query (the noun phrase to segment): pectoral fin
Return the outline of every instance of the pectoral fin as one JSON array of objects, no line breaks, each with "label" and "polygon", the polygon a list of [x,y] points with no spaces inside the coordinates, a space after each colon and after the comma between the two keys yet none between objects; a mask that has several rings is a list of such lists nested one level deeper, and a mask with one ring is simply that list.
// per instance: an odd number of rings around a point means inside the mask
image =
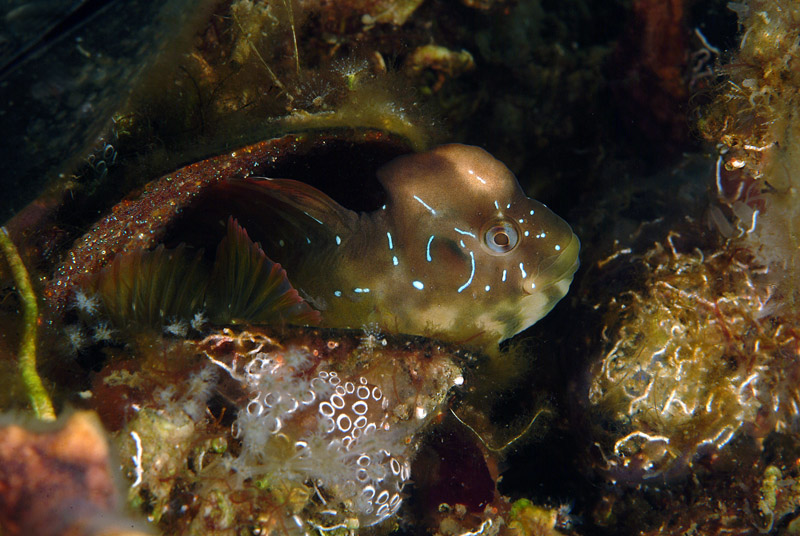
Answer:
[{"label": "pectoral fin", "polygon": [[99,298],[102,308],[101,314],[108,317],[114,325],[122,327],[130,325],[159,328],[176,319],[189,319],[203,308],[204,291],[208,277],[208,269],[202,261],[202,252],[191,253],[182,245],[174,249],[167,249],[162,245],[154,250],[140,250],[116,255],[111,263],[91,279],[85,287],[87,292]]},{"label": "pectoral fin", "polygon": [[221,324],[237,321],[257,323],[271,323],[283,321],[302,324],[318,324],[320,320],[319,312],[312,309],[291,285],[283,268],[269,259],[258,244],[252,242],[245,231],[233,218],[229,218],[226,236],[218,247],[206,299],[209,317],[213,321]]}]

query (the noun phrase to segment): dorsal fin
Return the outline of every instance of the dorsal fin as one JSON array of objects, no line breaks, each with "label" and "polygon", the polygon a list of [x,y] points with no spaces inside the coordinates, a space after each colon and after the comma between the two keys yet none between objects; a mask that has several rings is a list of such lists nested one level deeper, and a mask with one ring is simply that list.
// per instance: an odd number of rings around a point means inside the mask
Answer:
[{"label": "dorsal fin", "polygon": [[251,235],[256,236],[262,241],[269,256],[283,262],[291,255],[297,252],[296,246],[305,243],[310,244],[314,247],[328,245],[335,242],[337,235],[341,240],[358,229],[358,214],[343,207],[324,193],[307,184],[289,179],[248,178],[231,180],[224,184],[226,203],[235,207],[232,213],[236,214],[240,221],[246,221],[246,226]]},{"label": "dorsal fin", "polygon": [[357,224],[358,215],[354,212],[344,208],[323,192],[305,183],[290,179],[259,179],[249,178],[242,181],[255,187],[262,193],[291,207],[315,221],[326,225],[335,233],[341,233],[352,232]]}]

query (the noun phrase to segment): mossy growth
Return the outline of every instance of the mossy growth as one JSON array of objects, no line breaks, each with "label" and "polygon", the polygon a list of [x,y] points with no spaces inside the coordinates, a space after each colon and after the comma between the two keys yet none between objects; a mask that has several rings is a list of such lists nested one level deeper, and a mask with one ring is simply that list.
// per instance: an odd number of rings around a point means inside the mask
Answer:
[{"label": "mossy growth", "polygon": [[640,259],[646,273],[643,290],[628,290],[612,301],[605,317],[603,356],[592,366],[589,400],[600,425],[598,431],[608,473],[615,480],[629,480],[681,474],[700,454],[722,451],[736,434],[745,433],[758,437],[776,429],[787,429],[798,417],[800,366],[793,357],[798,340],[793,329],[794,316],[773,307],[771,292],[764,282],[768,272],[741,248],[723,248],[706,256],[699,249],[686,252],[676,246],[682,237],[672,233],[663,244],[658,243]]}]

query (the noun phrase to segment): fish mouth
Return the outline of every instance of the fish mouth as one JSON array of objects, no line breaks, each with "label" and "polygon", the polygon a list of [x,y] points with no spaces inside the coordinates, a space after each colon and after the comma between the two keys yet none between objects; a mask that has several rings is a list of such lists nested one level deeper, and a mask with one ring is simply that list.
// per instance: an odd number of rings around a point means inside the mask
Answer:
[{"label": "fish mouth", "polygon": [[551,286],[567,279],[571,281],[580,264],[579,257],[580,245],[580,241],[577,236],[573,233],[568,244],[558,253],[547,258],[542,261],[538,272],[534,277],[534,284],[532,290],[534,292]]}]

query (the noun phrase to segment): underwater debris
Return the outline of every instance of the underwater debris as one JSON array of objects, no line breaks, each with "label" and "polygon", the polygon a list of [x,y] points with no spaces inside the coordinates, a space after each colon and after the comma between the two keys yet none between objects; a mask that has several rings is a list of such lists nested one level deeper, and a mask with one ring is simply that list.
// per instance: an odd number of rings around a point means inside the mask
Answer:
[{"label": "underwater debris", "polygon": [[508,526],[513,536],[555,536],[563,534],[559,529],[566,529],[570,527],[569,507],[546,508],[534,504],[526,499],[521,499],[513,503],[510,512]]},{"label": "underwater debris", "polygon": [[[800,490],[796,460],[799,453],[796,434],[779,434],[771,436],[759,444],[754,441],[741,442],[734,446],[738,455],[724,463],[724,470],[706,471],[701,464],[694,468],[695,477],[654,491],[658,484],[653,485],[649,493],[641,494],[631,493],[623,494],[610,489],[605,493],[602,503],[594,512],[598,525],[607,526],[610,521],[620,533],[635,533],[648,535],[727,534],[742,536],[757,534],[792,534],[798,522],[798,494]],[[649,503],[642,497],[659,498]],[[788,465],[782,461],[774,465],[779,460],[790,461]]]},{"label": "underwater debris", "polygon": [[456,51],[450,50],[444,47],[430,44],[416,48],[408,57],[403,68],[412,75],[417,77],[423,70],[433,70],[437,75],[437,80],[429,91],[436,92],[441,88],[447,78],[452,78],[474,69],[475,65],[473,56],[467,50]]},{"label": "underwater debris", "polygon": [[124,502],[118,491],[113,459],[108,442],[96,416],[89,412],[77,412],[52,426],[33,425],[29,428],[16,424],[0,425],[0,523],[4,536],[35,534],[39,536],[60,536],[66,534],[78,536],[107,536],[116,535],[143,536],[151,533],[125,515]]},{"label": "underwater debris", "polygon": [[[286,18],[285,9],[278,3],[247,0],[237,0],[230,3],[230,16],[233,22],[232,27],[234,35],[229,53],[230,59],[240,65],[246,64],[250,57],[255,54],[265,68],[269,69],[264,61],[259,50],[263,48],[263,37],[274,34],[280,27]],[[282,90],[283,86],[277,78],[271,68],[268,73]],[[283,5],[290,5],[285,1]]]},{"label": "underwater debris", "polygon": [[[298,107],[289,114],[275,119],[274,124],[284,131],[312,129],[371,128],[403,137],[414,150],[421,151],[430,147],[435,133],[432,124],[432,119],[423,115],[410,95],[398,94],[398,87],[403,87],[405,80],[400,73],[386,72],[377,76],[362,70],[354,73],[349,69],[342,69],[339,62],[329,71],[311,76],[297,85],[297,93],[293,98]],[[351,61],[358,66],[359,60],[355,59]]]},{"label": "underwater debris", "polygon": [[462,505],[441,504],[434,516],[435,523],[430,532],[436,536],[461,536],[465,535],[484,536],[557,536],[567,533],[579,534],[572,530],[568,507],[549,507],[537,505],[527,499],[520,499],[512,503],[508,499],[499,498],[480,512],[470,512]]},{"label": "underwater debris", "polygon": [[362,25],[366,30],[378,24],[390,24],[396,26],[402,26],[423,2],[423,0],[344,0],[346,1],[332,3],[323,1],[309,3],[318,5],[319,15],[332,27],[347,25],[354,23]]},{"label": "underwater debris", "polygon": [[[259,140],[308,129],[337,128],[373,128],[407,138],[417,151],[428,147],[434,130],[432,118],[423,113],[412,83],[403,72],[387,69],[379,48],[393,54],[392,48],[377,47],[392,23],[402,24],[422,0],[387,1],[297,2],[278,0],[237,0],[230,2],[203,2],[210,16],[184,31],[194,33],[193,43],[180,42],[176,52],[165,54],[147,81],[136,89],[125,113],[133,118],[133,143],[151,145],[153,139],[163,140],[173,151],[199,159]],[[366,58],[383,69],[341,70],[341,64],[361,64]],[[175,160],[161,163],[160,174],[185,162]],[[372,36],[369,32],[377,23],[383,27]],[[154,121],[141,121],[141,117],[159,115]],[[175,157],[161,153],[168,160]]]}]

